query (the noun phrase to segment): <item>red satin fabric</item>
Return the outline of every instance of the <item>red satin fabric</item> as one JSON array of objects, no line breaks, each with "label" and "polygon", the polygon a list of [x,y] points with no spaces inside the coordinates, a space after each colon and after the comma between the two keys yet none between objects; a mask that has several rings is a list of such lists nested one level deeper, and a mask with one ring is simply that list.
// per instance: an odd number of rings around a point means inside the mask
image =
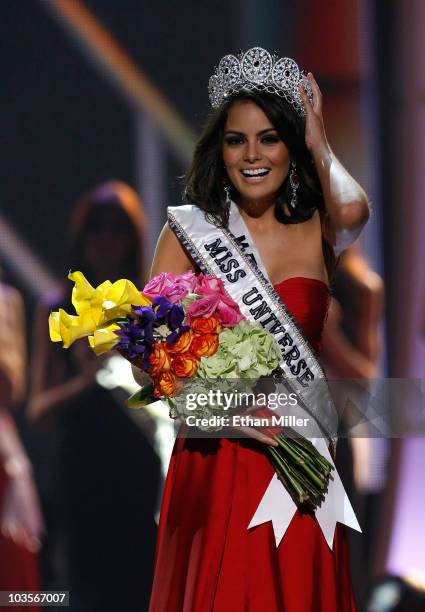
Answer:
[{"label": "red satin fabric", "polygon": [[[3,536],[0,531],[0,591],[37,591],[41,589],[40,585],[37,566],[37,557],[24,548],[15,544],[12,540]],[[0,462],[0,515],[3,506],[5,490],[8,478]],[[37,612],[42,610],[39,606],[22,606],[18,605],[13,607],[5,607],[1,610],[13,610],[17,612]]]},{"label": "red satin fabric", "polygon": [[[273,469],[263,446],[251,439],[190,439],[179,437],[175,443],[164,489],[156,552],[155,572],[149,612],[275,612],[355,612],[355,606],[351,588],[346,534],[342,525],[337,525],[333,550],[329,548],[314,516],[296,513],[278,548],[275,543],[271,522],[246,529],[273,475]],[[318,350],[329,297],[328,288],[323,282],[303,277],[293,277],[274,287],[302,328],[314,349]]]}]

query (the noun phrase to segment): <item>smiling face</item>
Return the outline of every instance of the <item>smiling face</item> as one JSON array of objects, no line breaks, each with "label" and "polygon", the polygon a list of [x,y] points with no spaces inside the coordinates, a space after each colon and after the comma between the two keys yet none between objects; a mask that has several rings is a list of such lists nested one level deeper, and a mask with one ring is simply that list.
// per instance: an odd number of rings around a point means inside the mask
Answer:
[{"label": "smiling face", "polygon": [[238,193],[237,202],[241,207],[254,205],[270,206],[274,205],[277,194],[289,171],[290,159],[289,151],[276,130],[262,109],[251,100],[241,100],[235,102],[229,109],[224,131],[223,146],[223,161],[226,168],[228,178]]}]

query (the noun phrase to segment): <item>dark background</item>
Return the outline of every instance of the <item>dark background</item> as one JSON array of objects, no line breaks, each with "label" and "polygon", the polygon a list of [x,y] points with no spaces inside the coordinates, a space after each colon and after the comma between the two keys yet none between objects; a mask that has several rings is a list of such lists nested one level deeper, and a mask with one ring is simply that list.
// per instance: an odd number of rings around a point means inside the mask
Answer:
[{"label": "dark background", "polygon": [[[134,111],[110,82],[89,64],[75,44],[41,4],[33,0],[5,0],[1,5],[0,34],[0,72],[2,76],[0,126],[0,206],[5,216],[54,273],[60,276],[67,272],[63,245],[66,238],[66,223],[74,203],[82,194],[102,181],[117,178],[135,186],[135,160]],[[231,3],[223,1],[200,3],[193,0],[182,2],[156,2],[152,11],[152,4],[129,0],[112,1],[90,0],[87,5],[137,63],[173,103],[193,127],[199,129],[207,111],[207,79],[224,48],[231,48],[232,29],[225,25],[231,23]],[[168,190],[171,202],[179,202],[181,186],[177,177],[183,170],[170,154]],[[202,24],[202,36],[199,28],[190,27],[194,22]],[[205,37],[209,45],[200,44]]]}]

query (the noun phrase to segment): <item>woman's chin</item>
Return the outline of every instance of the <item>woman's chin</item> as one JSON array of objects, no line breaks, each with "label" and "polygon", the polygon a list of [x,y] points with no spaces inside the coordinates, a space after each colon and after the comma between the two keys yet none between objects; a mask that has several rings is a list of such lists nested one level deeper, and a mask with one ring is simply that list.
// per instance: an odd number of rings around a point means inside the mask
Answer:
[{"label": "woman's chin", "polygon": [[245,203],[248,205],[260,205],[269,206],[274,205],[276,198],[276,192],[272,192],[259,189],[248,189],[240,192],[238,201],[242,204]]}]

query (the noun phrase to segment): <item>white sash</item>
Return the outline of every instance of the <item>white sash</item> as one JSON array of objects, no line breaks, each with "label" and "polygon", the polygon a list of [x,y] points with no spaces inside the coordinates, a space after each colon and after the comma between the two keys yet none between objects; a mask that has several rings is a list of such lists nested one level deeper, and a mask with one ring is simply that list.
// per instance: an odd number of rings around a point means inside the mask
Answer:
[{"label": "white sash", "polygon": [[[298,401],[313,418],[318,427],[317,437],[311,440],[321,453],[333,463],[324,435],[334,444],[338,423],[338,417],[327,387],[324,373],[314,354],[290,313],[286,309],[267,277],[267,273],[236,205],[232,203],[228,229],[218,227],[206,220],[204,212],[194,206],[188,205],[168,208],[168,220],[170,226],[202,272],[221,278],[229,295],[237,302],[243,315],[249,320],[258,322],[274,336],[282,350],[282,360],[280,366],[284,373],[286,384],[291,391],[297,394]],[[253,527],[272,519],[277,546],[283,536],[297,508],[290,495],[274,475],[248,527]],[[359,525],[336,470],[322,506],[316,510],[316,517],[331,548],[337,520],[360,531]]]}]

